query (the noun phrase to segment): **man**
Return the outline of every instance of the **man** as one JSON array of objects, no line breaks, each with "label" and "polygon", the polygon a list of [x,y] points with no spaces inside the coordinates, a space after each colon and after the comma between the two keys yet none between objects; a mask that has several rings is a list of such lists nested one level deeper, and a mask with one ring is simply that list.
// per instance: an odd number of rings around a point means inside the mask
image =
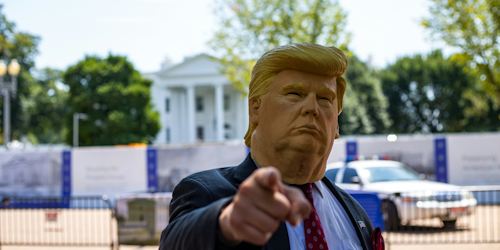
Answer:
[{"label": "man", "polygon": [[341,77],[347,69],[347,61],[342,51],[333,47],[325,47],[310,43],[297,43],[278,47],[264,54],[255,65],[249,88],[249,129],[245,137],[246,143],[251,152],[239,166],[196,173],[182,180],[174,190],[170,210],[170,223],[162,233],[160,249],[351,249],[372,249],[371,238],[372,224],[365,212],[355,200],[324,177],[327,160],[335,139],[339,137],[338,116],[342,109],[342,100],[345,89],[345,80]]}]

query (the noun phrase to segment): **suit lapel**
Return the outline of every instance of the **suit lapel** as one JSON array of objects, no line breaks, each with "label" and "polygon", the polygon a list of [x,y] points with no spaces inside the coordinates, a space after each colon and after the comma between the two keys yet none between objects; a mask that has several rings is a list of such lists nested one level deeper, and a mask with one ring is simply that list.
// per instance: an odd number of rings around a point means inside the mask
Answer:
[{"label": "suit lapel", "polygon": [[[365,243],[364,238],[364,234],[371,233],[367,231],[366,227],[364,227],[364,232],[361,230],[359,224],[358,226],[358,221],[363,221],[363,218],[361,217],[361,213],[358,212],[355,205],[352,202],[352,200],[339,193],[336,186],[334,186],[325,176],[322,180],[327,186],[335,196],[340,203],[341,203],[349,217],[356,231],[358,237],[362,245],[363,249],[368,249],[368,248]],[[357,211],[354,214],[353,211]]]},{"label": "suit lapel", "polygon": [[235,169],[234,178],[237,184],[237,186],[236,187],[253,173],[257,168],[251,157],[251,154],[249,153],[244,161],[239,165],[235,167]]}]

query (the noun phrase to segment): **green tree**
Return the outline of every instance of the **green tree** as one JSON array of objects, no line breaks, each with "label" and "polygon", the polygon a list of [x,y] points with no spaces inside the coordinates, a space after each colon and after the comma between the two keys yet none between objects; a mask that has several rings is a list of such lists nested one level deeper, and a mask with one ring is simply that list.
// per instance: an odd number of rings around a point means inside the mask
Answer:
[{"label": "green tree", "polygon": [[[3,5],[0,4],[0,59],[10,61],[16,58],[22,68],[17,78],[17,93],[11,99],[11,139],[18,139],[27,133],[27,122],[26,118],[29,117],[23,108],[22,99],[26,99],[30,94],[29,90],[31,85],[35,84],[35,80],[30,72],[35,67],[34,58],[38,54],[37,46],[40,40],[39,37],[23,32],[17,32],[13,22],[8,21],[2,10]],[[0,128],[3,128],[3,114],[0,120]],[[0,109],[3,113],[3,100],[0,103]],[[3,132],[1,137],[3,142]]]},{"label": "green tree", "polygon": [[124,57],[110,55],[104,59],[94,56],[88,56],[83,60],[68,68],[63,77],[65,83],[70,87],[69,96],[67,100],[69,111],[65,119],[65,126],[69,129],[65,139],[67,144],[72,145],[73,112],[84,113],[88,115],[88,120],[79,120],[79,137],[80,145],[86,146],[97,145],[110,145],[136,143],[150,143],[160,129],[159,118],[159,113],[152,110],[150,91],[151,81],[143,78],[130,62]]},{"label": "green tree", "polygon": [[[449,45],[460,49],[461,54],[455,56],[454,59],[463,62],[467,62],[471,69],[471,72],[478,76],[483,88],[487,95],[483,103],[476,103],[477,112],[482,112],[484,115],[492,111],[479,108],[489,107],[488,103],[492,103],[498,107],[500,101],[500,0],[432,0],[433,4],[430,7],[431,17],[422,19],[423,26],[428,28],[433,34],[442,39]],[[497,113],[497,119],[500,119],[500,113]]]},{"label": "green tree", "polygon": [[21,98],[27,123],[27,134],[31,142],[37,144],[58,144],[64,142],[63,137],[66,128],[63,125],[63,117],[67,112],[66,102],[68,93],[64,88],[68,86],[61,83],[62,72],[54,69],[47,68],[37,71],[35,75],[36,83],[29,86],[29,95]]},{"label": "green tree", "polygon": [[465,64],[449,58],[444,58],[442,52],[437,50],[425,56],[419,55],[401,58],[381,72],[383,90],[389,101],[388,112],[393,123],[390,130],[396,133],[428,133],[496,130],[500,128],[500,122],[495,121],[494,110],[490,101],[490,111],[484,114],[475,112],[474,103],[480,101],[486,94],[477,83],[478,79]]},{"label": "green tree", "polygon": [[219,19],[220,27],[209,44],[219,58],[223,66],[222,71],[233,84],[235,88],[243,92],[247,91],[251,76],[251,71],[256,61],[263,53],[280,45],[299,42],[312,42],[328,46],[336,46],[345,50],[349,41],[350,34],[345,31],[346,19],[346,14],[335,0],[290,0],[286,1],[272,0],[218,0],[215,14]]},{"label": "green tree", "polygon": [[388,102],[383,93],[380,78],[375,70],[369,68],[367,64],[361,61],[354,55],[348,57],[349,66],[344,76],[346,80],[347,84],[346,92],[344,96],[344,109],[339,117],[340,134],[371,134],[375,133],[379,134],[387,132],[387,128],[391,125],[388,114],[386,110]]},{"label": "green tree", "polygon": [[345,96],[344,110],[339,119],[342,134],[359,134],[382,133],[389,124],[388,116],[385,110],[386,102],[381,90],[380,83],[375,73],[351,53],[347,49],[351,34],[345,30],[347,15],[336,0],[291,0],[287,1],[269,0],[219,0],[215,13],[219,20],[220,27],[209,44],[219,58],[223,66],[222,71],[231,82],[235,88],[246,94],[250,80],[252,68],[260,56],[267,51],[281,45],[299,42],[311,42],[329,46],[336,46],[343,50],[348,57],[349,63],[348,71],[345,75],[348,85]]}]

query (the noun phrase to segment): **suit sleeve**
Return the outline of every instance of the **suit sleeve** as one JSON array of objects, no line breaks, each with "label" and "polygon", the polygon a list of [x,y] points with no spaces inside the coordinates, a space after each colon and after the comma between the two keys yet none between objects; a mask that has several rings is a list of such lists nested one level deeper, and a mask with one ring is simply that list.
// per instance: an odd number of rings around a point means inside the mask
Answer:
[{"label": "suit sleeve", "polygon": [[193,178],[189,177],[180,182],[173,191],[173,198],[170,207],[170,223],[162,233],[160,241],[160,250],[204,249],[215,249],[216,243],[216,232],[218,224],[218,219],[221,209],[231,202],[233,197],[229,197],[216,200],[210,191],[204,184]]}]

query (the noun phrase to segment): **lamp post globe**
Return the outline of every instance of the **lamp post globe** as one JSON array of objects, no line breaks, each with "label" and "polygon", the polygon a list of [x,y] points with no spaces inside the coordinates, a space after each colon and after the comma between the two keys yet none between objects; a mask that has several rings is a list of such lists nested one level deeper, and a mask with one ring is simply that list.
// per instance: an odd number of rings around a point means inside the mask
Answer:
[{"label": "lamp post globe", "polygon": [[[19,64],[16,59],[12,59],[8,66],[6,64],[4,60],[0,60],[0,87],[3,99],[4,99],[3,121],[3,125],[4,143],[5,147],[8,148],[8,144],[10,140],[10,95],[15,96],[17,89],[16,78],[19,73],[21,68]],[[10,81],[7,76],[5,78],[7,72],[10,76]]]},{"label": "lamp post globe", "polygon": [[8,73],[13,77],[17,76],[19,74],[20,70],[20,66],[18,62],[17,63],[17,59],[13,59],[10,63],[8,67]]},{"label": "lamp post globe", "polygon": [[4,61],[2,60],[0,60],[0,76],[4,76],[5,75],[7,71],[7,67]]}]

